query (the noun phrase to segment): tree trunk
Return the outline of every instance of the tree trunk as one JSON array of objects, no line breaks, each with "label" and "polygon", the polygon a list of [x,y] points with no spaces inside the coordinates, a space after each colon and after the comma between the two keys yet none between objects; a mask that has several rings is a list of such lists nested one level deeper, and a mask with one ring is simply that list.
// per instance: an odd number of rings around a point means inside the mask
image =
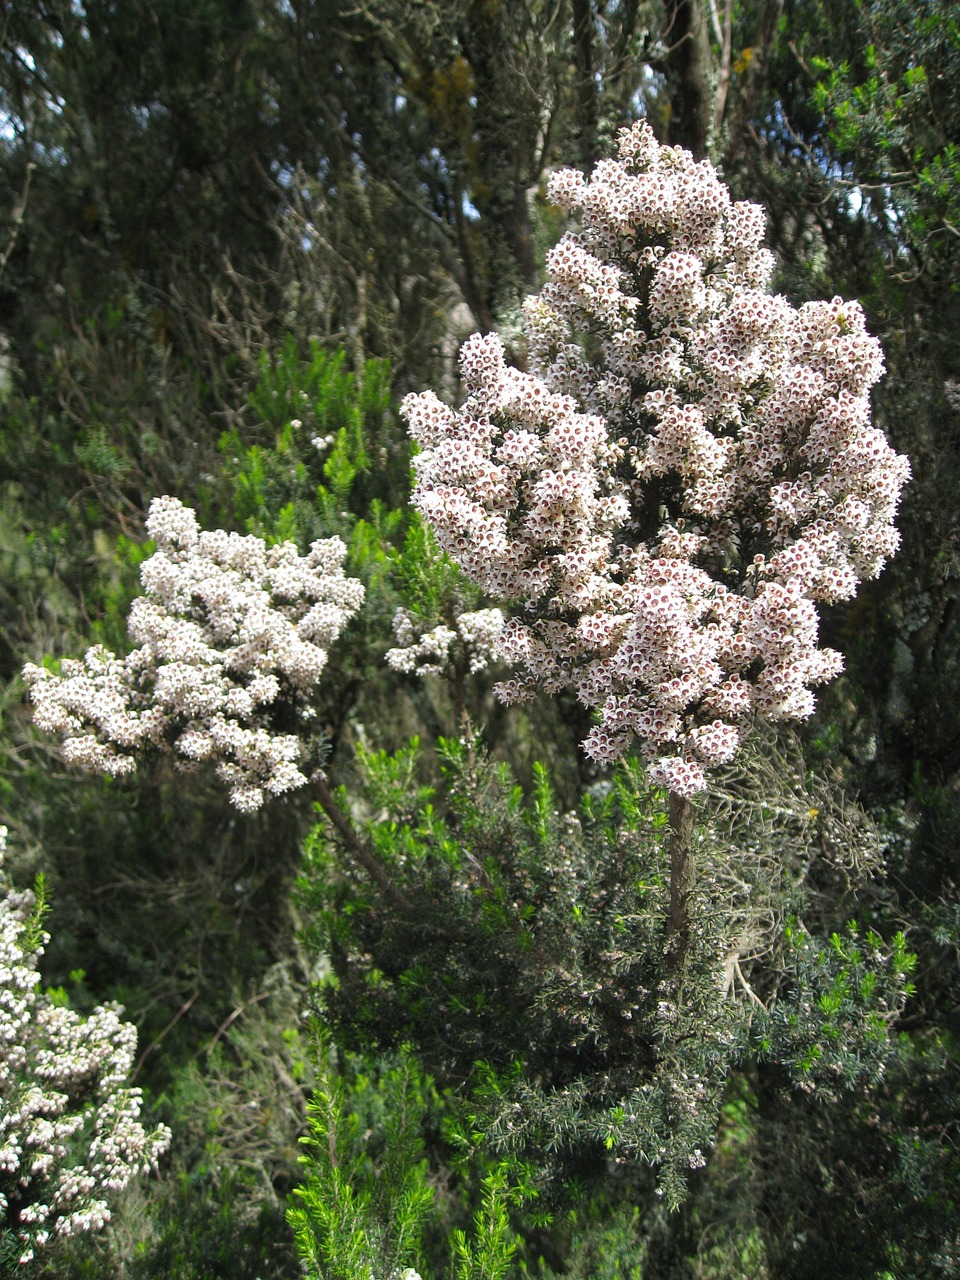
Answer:
[{"label": "tree trunk", "polygon": [[578,149],[578,162],[586,171],[597,158],[598,103],[595,76],[593,35],[594,29],[594,15],[591,0],[573,0],[573,34],[576,76],[575,90]]},{"label": "tree trunk", "polygon": [[670,51],[667,62],[667,72],[671,90],[670,144],[686,148],[698,159],[705,157],[712,120],[712,57],[709,38],[705,0],[665,0],[666,25],[664,39]]}]

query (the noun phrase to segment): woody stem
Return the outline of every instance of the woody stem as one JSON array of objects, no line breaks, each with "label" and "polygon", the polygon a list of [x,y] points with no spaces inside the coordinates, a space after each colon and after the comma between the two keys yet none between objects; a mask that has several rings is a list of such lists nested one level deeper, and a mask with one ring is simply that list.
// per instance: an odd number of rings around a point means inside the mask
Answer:
[{"label": "woody stem", "polygon": [[669,792],[670,909],[668,929],[669,947],[673,968],[680,969],[684,966],[689,943],[690,925],[690,898],[695,885],[696,872],[693,848],[693,808],[691,799]]}]

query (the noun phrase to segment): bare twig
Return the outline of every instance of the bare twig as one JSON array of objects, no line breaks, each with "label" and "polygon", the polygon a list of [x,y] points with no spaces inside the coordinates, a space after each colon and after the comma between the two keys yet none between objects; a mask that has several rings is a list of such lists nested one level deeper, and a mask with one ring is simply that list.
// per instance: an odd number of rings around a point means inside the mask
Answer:
[{"label": "bare twig", "polygon": [[36,166],[33,161],[28,161],[26,168],[23,188],[19,200],[12,210],[11,228],[7,245],[0,258],[0,283],[2,281],[5,270],[13,251],[23,223],[28,200],[31,177]]}]

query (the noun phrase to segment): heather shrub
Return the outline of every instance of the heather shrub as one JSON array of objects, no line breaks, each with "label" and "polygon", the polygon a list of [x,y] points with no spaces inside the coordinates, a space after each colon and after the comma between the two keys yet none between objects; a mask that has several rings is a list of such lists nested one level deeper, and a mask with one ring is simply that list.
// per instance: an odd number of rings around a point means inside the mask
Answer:
[{"label": "heather shrub", "polygon": [[256,810],[268,794],[277,795],[304,785],[307,779],[297,766],[301,756],[301,737],[278,731],[269,718],[284,706],[292,727],[311,713],[305,696],[317,682],[327,660],[327,648],[363,600],[363,585],[343,575],[344,544],[337,538],[314,542],[304,558],[290,541],[269,547],[257,536],[200,531],[193,512],[171,497],[154,500],[146,526],[158,549],[140,568],[144,592],[131,606],[128,630],[139,646],[121,660],[101,646],[90,649],[83,661],[64,659],[59,673],[29,663],[24,670],[39,727],[62,734],[65,758],[87,769],[120,775],[133,771],[137,753],[151,747],[172,751],[181,770],[211,761],[237,809]]},{"label": "heather shrub", "polygon": [[473,335],[460,350],[466,402],[454,411],[429,392],[408,396],[402,408],[419,449],[413,500],[451,556],[492,598],[516,607],[498,639],[500,654],[520,666],[520,676],[499,686],[507,702],[568,687],[599,717],[583,746],[597,761],[613,761],[636,744],[652,780],[685,797],[706,786],[705,770],[731,760],[751,719],[802,720],[814,710],[812,688],[841,670],[841,654],[818,646],[817,603],[851,599],[860,580],[876,576],[900,542],[892,521],[910,466],[870,423],[869,391],[883,372],[883,357],[858,305],[838,299],[795,307],[767,291],[774,259],[762,245],[765,218],[759,206],[734,201],[710,164],[658,143],[643,120],[620,134],[618,156],[598,163],[589,181],[573,169],[554,174],[548,195],[581,219],[546,256],[547,282],[524,306],[527,372],[508,366],[500,337]]},{"label": "heather shrub", "polygon": [[[151,1170],[170,1142],[170,1132],[163,1125],[149,1133],[140,1122],[141,1090],[127,1086],[138,1042],[135,1027],[122,1021],[122,1009],[116,1005],[100,1005],[87,1018],[76,1013],[61,999],[41,992],[38,962],[49,936],[42,930],[43,899],[33,892],[17,892],[4,882],[0,908],[0,942],[4,987],[0,1008],[0,1265],[11,1276],[60,1240],[101,1229],[110,1220],[110,1205],[132,1178]],[[7,829],[0,828],[0,858]]]},{"label": "heather shrub", "polygon": [[[846,891],[879,864],[877,832],[862,813],[850,822],[795,760],[782,770],[770,726],[811,716],[815,688],[842,670],[841,654],[819,644],[819,606],[848,601],[899,546],[893,521],[910,466],[871,424],[869,396],[884,363],[856,302],[791,304],[768,292],[772,264],[758,207],[734,202],[710,165],[659,143],[644,122],[621,132],[617,158],[551,179],[549,198],[581,218],[547,256],[547,284],[525,304],[525,369],[510,367],[500,337],[474,335],[460,352],[466,402],[456,411],[426,391],[402,406],[416,445],[413,518],[370,497],[367,521],[347,509],[368,462],[359,416],[336,434],[315,432],[282,360],[266,381],[280,441],[275,459],[247,448],[237,486],[249,535],[200,531],[194,514],[173,497],[155,499],[147,525],[157,551],[143,563],[126,659],[95,647],[82,662],[24,669],[39,726],[59,734],[73,763],[123,776],[146,748],[164,751],[184,773],[210,762],[241,812],[307,786],[324,817],[306,844],[302,938],[317,967],[318,1079],[291,1222],[307,1274],[356,1280],[380,1274],[504,1278],[526,1264],[582,1272],[606,1239],[631,1266],[650,1256],[624,1200],[678,1210],[721,1142],[732,1081],[776,1079],[780,1091],[824,1102],[878,1085],[893,1059],[890,1031],[911,991],[906,940],[839,915]],[[369,598],[366,621],[393,618],[393,646],[381,637],[387,688],[448,680],[458,735],[381,751],[343,693],[352,764],[328,761],[317,688],[333,643]],[[563,805],[543,766],[526,788],[490,756],[467,716],[466,683],[500,661],[516,668],[497,688],[506,705],[569,692],[595,721],[584,741],[594,784]],[[315,502],[329,536],[301,555],[287,535],[314,525],[302,508],[315,459],[288,479],[281,456],[308,448],[325,459]],[[289,484],[297,499],[271,515],[267,495]],[[426,1143],[428,1110],[444,1113]]]}]

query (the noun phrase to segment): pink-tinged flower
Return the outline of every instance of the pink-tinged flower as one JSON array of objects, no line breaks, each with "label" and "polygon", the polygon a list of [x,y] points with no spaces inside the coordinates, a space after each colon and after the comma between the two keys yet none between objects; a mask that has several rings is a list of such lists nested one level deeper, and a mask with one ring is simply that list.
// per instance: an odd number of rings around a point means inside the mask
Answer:
[{"label": "pink-tinged flower", "polygon": [[523,308],[529,370],[510,369],[499,337],[475,335],[462,347],[461,366],[467,399],[456,412],[430,392],[406,397],[402,409],[419,449],[414,503],[433,527],[442,546],[491,598],[517,607],[524,622],[508,622],[498,640],[500,654],[519,666],[516,678],[499,686],[501,698],[518,702],[534,690],[570,687],[599,720],[583,746],[592,757],[610,762],[638,744],[654,780],[685,796],[705,786],[705,770],[734,756],[747,718],[802,719],[813,710],[812,688],[840,670],[840,655],[818,648],[817,603],[851,599],[861,580],[875,576],[899,543],[893,520],[910,465],[869,421],[869,392],[883,372],[883,356],[858,304],[837,298],[796,308],[767,292],[774,260],[762,244],[765,222],[761,208],[733,200],[710,164],[658,143],[644,121],[621,133],[617,157],[600,161],[589,180],[576,171],[560,171],[549,182],[548,198],[580,217],[548,255],[546,284]]}]

